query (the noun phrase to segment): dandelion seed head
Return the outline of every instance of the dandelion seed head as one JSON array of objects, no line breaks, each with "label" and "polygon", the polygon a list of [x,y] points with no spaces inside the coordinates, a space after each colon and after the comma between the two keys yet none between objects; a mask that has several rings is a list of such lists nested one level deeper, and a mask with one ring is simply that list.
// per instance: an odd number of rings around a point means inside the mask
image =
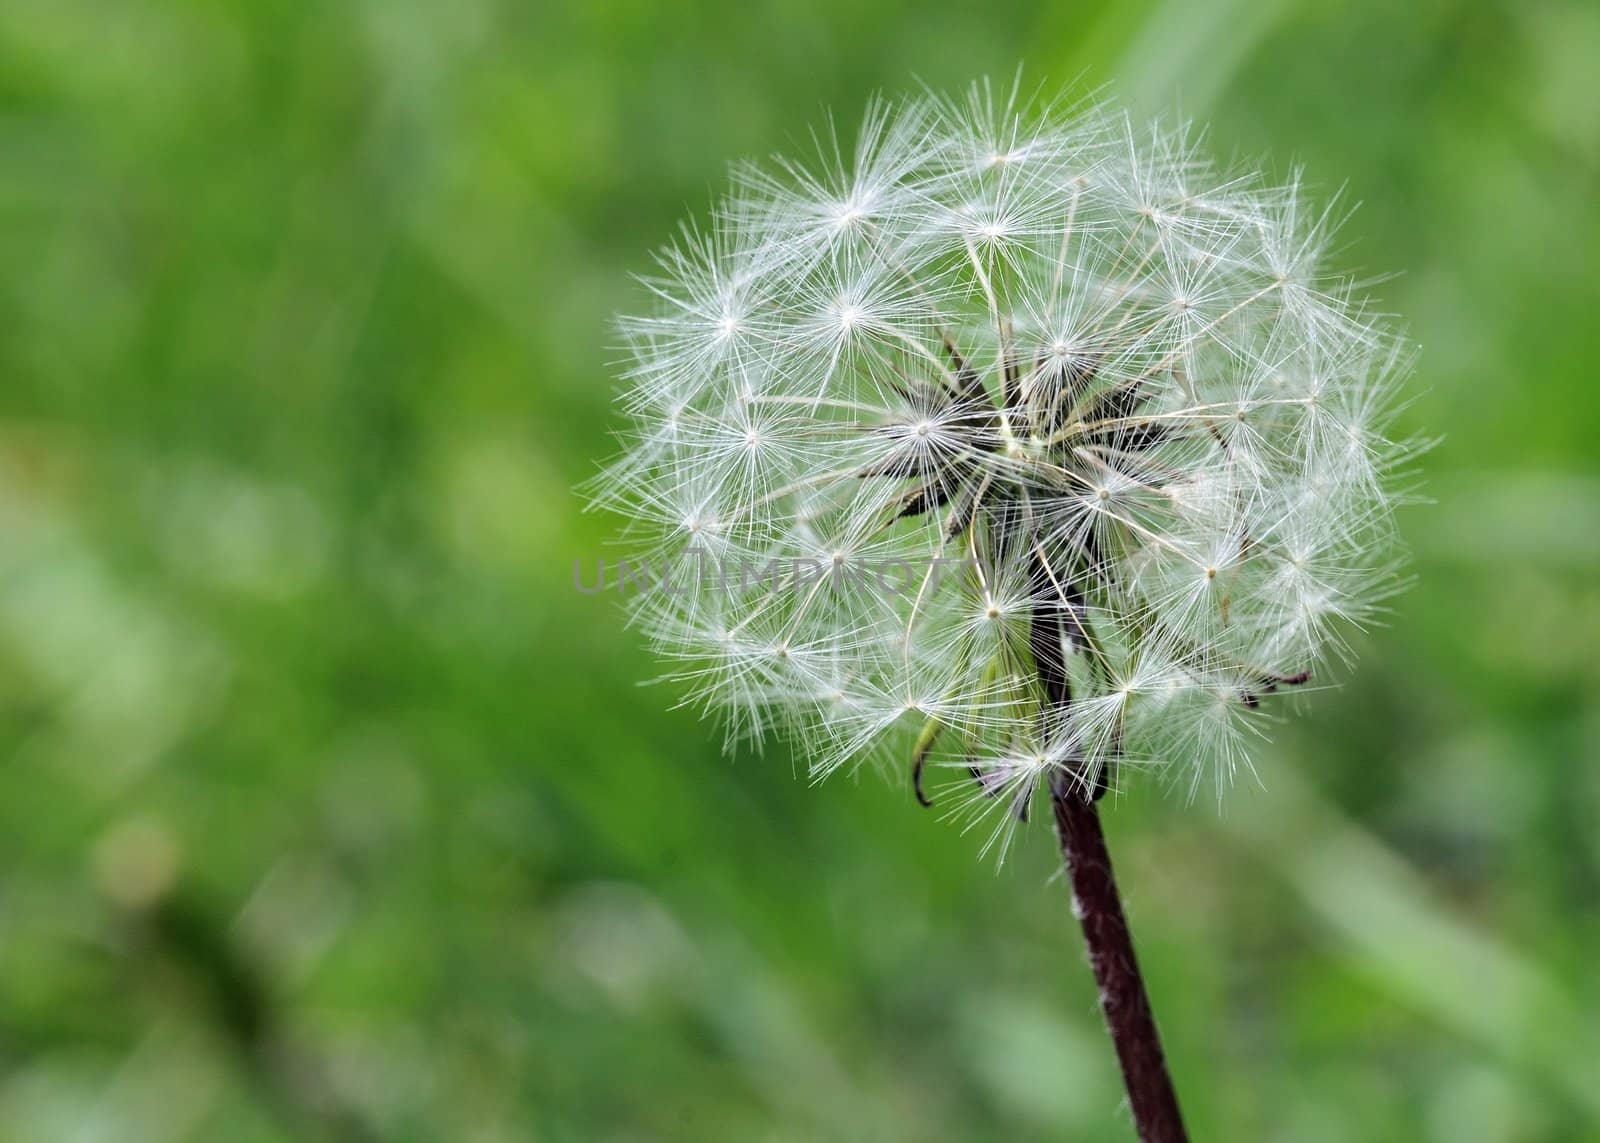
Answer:
[{"label": "dandelion seed head", "polygon": [[[726,715],[731,741],[789,730],[818,777],[873,758],[907,759],[912,745],[952,791],[956,812],[1002,819],[988,835],[1000,852],[1033,791],[1057,775],[1088,788],[1125,769],[1169,771],[1189,790],[1248,771],[1266,702],[1333,659],[1348,659],[1348,638],[1396,587],[1396,470],[1415,450],[1387,434],[1410,357],[1400,340],[1324,262],[1339,217],[1311,202],[1297,171],[1284,186],[1212,162],[1188,125],[1139,125],[1102,103],[1034,106],[978,85],[960,97],[875,103],[851,149],[830,129],[817,135],[816,159],[742,165],[706,227],[687,226],[644,281],[647,309],[620,322],[625,344],[622,454],[591,486],[593,498],[629,518],[628,540],[665,563],[691,540],[722,572],[677,592],[630,596],[637,622],[697,703]],[[767,569],[796,563],[807,573],[729,587],[729,567]],[[1049,668],[1069,699],[1052,702],[1042,679]]]}]

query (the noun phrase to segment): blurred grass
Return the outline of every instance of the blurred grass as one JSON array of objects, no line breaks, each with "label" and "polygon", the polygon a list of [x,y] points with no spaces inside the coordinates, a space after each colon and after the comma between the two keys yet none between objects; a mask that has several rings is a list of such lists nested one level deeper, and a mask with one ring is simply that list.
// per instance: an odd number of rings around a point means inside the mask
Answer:
[{"label": "blurred grass", "polygon": [[1110,823],[1176,1074],[1198,1139],[1600,1140],[1594,1084],[1600,959],[1600,402],[1593,397],[1600,301],[1600,12],[1590,3],[1004,3],[644,4],[14,0],[0,9],[0,904],[0,1140],[816,1140],[1127,1138],[1116,1078],[1047,839],[1036,829],[1001,875],[891,781],[805,787],[781,753],[724,759],[712,731],[641,680],[655,669],[611,608],[570,590],[570,561],[597,553],[612,523],[579,514],[570,490],[610,448],[609,314],[631,303],[627,272],[721,184],[726,160],[788,147],[829,107],[848,125],[872,90],[961,86],[980,74],[1101,83],[1140,110],[1209,118],[1219,154],[1264,155],[1360,202],[1345,259],[1365,275],[1424,347],[1411,426],[1445,438],[1426,463],[1433,506],[1409,514],[1419,584],[1363,643],[1363,669],[1279,731],[1262,779],[1215,809],[1143,789],[1117,804]]}]

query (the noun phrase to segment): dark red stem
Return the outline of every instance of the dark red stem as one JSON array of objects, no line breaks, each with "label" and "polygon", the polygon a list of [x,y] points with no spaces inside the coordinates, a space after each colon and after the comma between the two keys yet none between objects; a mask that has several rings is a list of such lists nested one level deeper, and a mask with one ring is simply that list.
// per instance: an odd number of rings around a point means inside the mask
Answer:
[{"label": "dark red stem", "polygon": [[1187,1136],[1119,894],[1096,803],[1080,784],[1063,775],[1052,783],[1051,796],[1059,842],[1072,887],[1075,911],[1081,922],[1100,996],[1100,1006],[1118,1056],[1138,1137],[1145,1143],[1186,1143]]}]

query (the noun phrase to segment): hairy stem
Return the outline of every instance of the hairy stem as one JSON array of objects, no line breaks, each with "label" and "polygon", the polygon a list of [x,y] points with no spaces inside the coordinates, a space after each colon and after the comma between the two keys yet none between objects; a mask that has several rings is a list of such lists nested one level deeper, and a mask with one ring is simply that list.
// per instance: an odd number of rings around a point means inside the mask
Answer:
[{"label": "hairy stem", "polygon": [[1093,795],[1063,773],[1051,783],[1051,797],[1059,843],[1072,886],[1075,914],[1079,916],[1099,990],[1100,1006],[1117,1053],[1138,1137],[1145,1143],[1183,1143],[1187,1136],[1130,934]]}]

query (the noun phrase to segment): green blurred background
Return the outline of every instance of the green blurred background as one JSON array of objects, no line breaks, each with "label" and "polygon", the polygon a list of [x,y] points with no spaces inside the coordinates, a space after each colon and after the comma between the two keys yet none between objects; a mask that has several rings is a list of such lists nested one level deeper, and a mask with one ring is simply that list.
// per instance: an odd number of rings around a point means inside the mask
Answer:
[{"label": "green blurred background", "polygon": [[1424,464],[1433,505],[1406,513],[1418,580],[1387,626],[1361,638],[1362,670],[1278,731],[1254,786],[1192,805],[1148,785],[1115,804],[1108,822],[1170,1054],[1197,1140],[1600,1140],[1600,272],[1600,6],[1574,2],[1232,0],[1053,4],[768,0],[695,7],[625,2],[5,0],[0,23],[0,1140],[28,1143],[196,1140],[736,1141],[1131,1139],[1117,1077],[1047,831],[1035,825],[999,874],[971,838],[914,805],[902,776],[806,786],[783,751],[723,757],[716,731],[682,710],[612,603],[574,593],[572,560],[597,556],[616,521],[582,514],[571,490],[609,450],[613,311],[638,303],[627,274],[722,185],[726,160],[796,147],[829,107],[848,126],[874,90],[959,89],[977,76],[1114,85],[1133,108],[1210,119],[1217,153],[1258,156],[1360,202],[1341,256],[1407,324],[1424,348],[1408,428],[1444,437]]}]

